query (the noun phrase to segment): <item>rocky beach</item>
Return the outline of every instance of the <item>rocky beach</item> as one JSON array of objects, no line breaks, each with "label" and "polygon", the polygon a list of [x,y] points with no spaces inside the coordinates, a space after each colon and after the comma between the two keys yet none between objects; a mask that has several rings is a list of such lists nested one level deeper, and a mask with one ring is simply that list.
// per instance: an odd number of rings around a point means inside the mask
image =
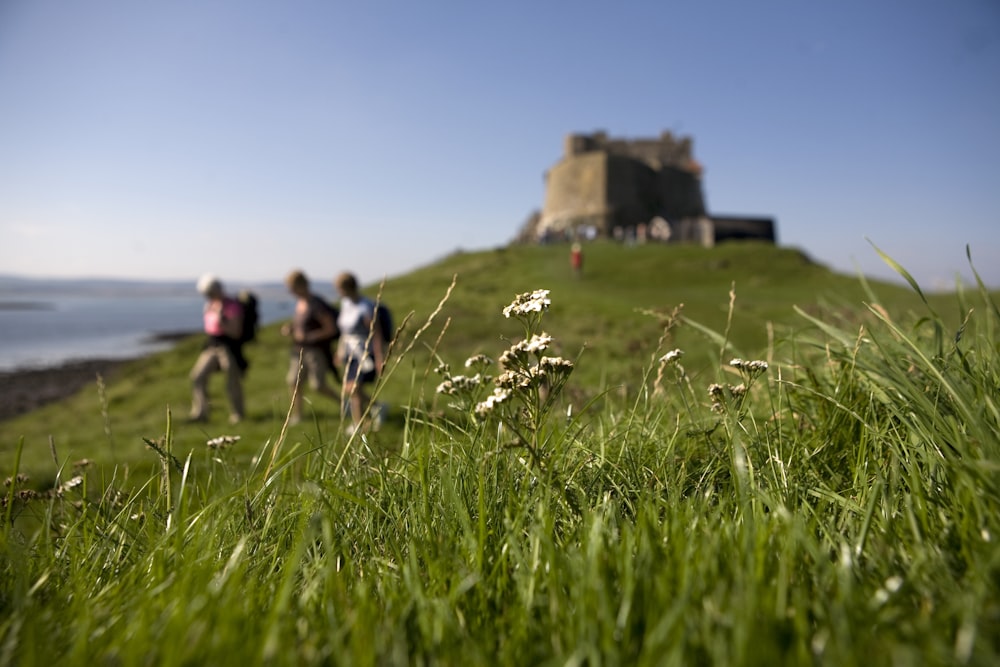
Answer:
[{"label": "rocky beach", "polygon": [[24,414],[49,403],[55,402],[70,396],[89,384],[95,386],[98,374],[108,382],[126,361],[115,359],[94,359],[90,360],[73,361],[47,368],[0,371],[0,422]]},{"label": "rocky beach", "polygon": [[[0,371],[0,422],[29,412],[49,403],[55,402],[71,396],[88,385],[96,386],[97,377],[101,376],[105,382],[109,382],[130,359],[96,358],[70,361],[48,367],[7,370]],[[150,342],[173,342],[194,334],[188,331],[156,333],[148,338]]]}]

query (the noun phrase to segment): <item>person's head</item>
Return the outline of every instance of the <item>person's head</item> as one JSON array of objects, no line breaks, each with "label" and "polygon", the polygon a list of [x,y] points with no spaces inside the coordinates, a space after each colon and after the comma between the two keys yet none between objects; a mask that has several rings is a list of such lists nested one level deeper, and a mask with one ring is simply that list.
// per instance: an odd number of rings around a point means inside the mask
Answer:
[{"label": "person's head", "polygon": [[309,289],[309,284],[308,279],[302,270],[294,270],[286,277],[285,282],[286,286],[290,292],[299,296],[303,296],[307,294]]},{"label": "person's head", "polygon": [[221,282],[217,277],[209,273],[201,275],[197,283],[197,291],[208,299],[212,299],[221,298],[223,291]]},{"label": "person's head", "polygon": [[339,275],[335,281],[335,285],[341,295],[351,299],[358,297],[358,284],[356,278],[352,273],[344,272]]}]

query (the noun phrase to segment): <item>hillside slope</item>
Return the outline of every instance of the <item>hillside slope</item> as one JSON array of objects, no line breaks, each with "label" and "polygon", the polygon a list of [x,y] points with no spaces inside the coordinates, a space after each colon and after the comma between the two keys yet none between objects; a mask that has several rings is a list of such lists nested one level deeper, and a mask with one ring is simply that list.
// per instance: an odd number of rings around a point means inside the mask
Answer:
[{"label": "hillside slope", "polygon": [[[860,279],[834,274],[796,250],[756,244],[730,244],[711,249],[682,246],[623,246],[610,243],[587,244],[581,277],[571,273],[567,246],[515,246],[475,252],[460,252],[383,284],[383,300],[393,308],[397,325],[406,323],[393,356],[411,348],[386,381],[380,397],[393,406],[392,419],[374,441],[391,449],[403,436],[405,406],[434,409],[437,378],[431,371],[439,358],[458,369],[469,355],[482,352],[495,358],[522,333],[500,313],[517,292],[550,289],[552,304],[543,326],[556,340],[556,353],[578,362],[570,394],[581,403],[612,388],[620,394],[635,391],[659,350],[683,348],[689,373],[717,374],[721,357],[767,358],[781,353],[780,344],[811,324],[793,310],[797,307],[821,318],[864,322],[869,298]],[[190,398],[187,374],[201,341],[196,338],[183,341],[173,349],[129,364],[104,387],[93,384],[70,399],[0,424],[0,459],[10,471],[20,438],[24,438],[21,468],[36,476],[38,487],[48,484],[56,473],[48,441],[51,435],[60,462],[88,459],[127,470],[157,463],[142,441],[164,436],[170,410],[172,446],[182,457],[221,433],[241,435],[240,456],[248,458],[279,436],[289,401],[284,379],[288,361],[287,343],[278,333],[278,324],[266,327],[248,353],[253,363],[245,384],[249,418],[236,428],[225,425],[225,410],[217,408],[210,424],[183,424]],[[313,418],[289,432],[289,438],[307,448],[337,441],[342,424],[338,408],[328,399],[307,394]],[[882,283],[870,285],[880,306],[900,318],[924,308],[917,294],[907,288]],[[931,303],[957,326],[960,316],[954,296],[934,296]],[[455,288],[431,324],[414,344],[412,337],[438,305],[454,278]],[[648,312],[679,315],[662,345],[663,321]],[[688,320],[729,337],[729,350]],[[222,401],[221,377],[211,384],[217,400]],[[374,298],[380,286],[369,286],[365,293]]]}]

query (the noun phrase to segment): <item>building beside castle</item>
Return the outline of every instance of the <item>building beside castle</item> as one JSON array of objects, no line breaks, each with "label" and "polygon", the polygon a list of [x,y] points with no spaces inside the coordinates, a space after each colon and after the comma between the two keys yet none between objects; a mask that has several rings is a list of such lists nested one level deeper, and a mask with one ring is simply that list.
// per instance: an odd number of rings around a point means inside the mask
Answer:
[{"label": "building beside castle", "polygon": [[630,140],[609,138],[606,133],[572,134],[566,138],[563,158],[547,172],[545,200],[542,210],[533,215],[521,232],[520,241],[534,241],[582,234],[619,238],[634,237],[673,242],[691,242],[709,246],[728,239],[756,239],[775,242],[775,224],[772,218],[731,215],[713,215],[708,212],[702,187],[702,166],[694,159],[691,137],[676,137],[667,130],[659,138]]}]

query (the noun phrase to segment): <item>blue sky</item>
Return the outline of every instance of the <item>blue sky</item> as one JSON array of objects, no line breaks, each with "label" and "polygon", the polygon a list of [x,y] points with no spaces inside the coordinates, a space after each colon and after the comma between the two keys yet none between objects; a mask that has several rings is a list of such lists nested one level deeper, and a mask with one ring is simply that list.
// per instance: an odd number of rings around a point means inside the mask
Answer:
[{"label": "blue sky", "polygon": [[710,212],[775,216],[781,245],[796,246],[835,270],[894,277],[865,237],[905,266],[927,288],[952,285],[958,273],[968,278],[966,243],[983,278],[1000,287],[1000,4],[993,0],[787,0],[676,2],[480,2],[186,1],[171,2],[4,0],[0,13],[0,272],[37,276],[97,276],[186,279],[211,270],[232,281],[276,280],[298,266],[320,281],[351,268],[367,283],[426,264],[455,250],[505,245],[544,197],[543,173],[560,159],[565,134],[603,130],[615,137],[653,137],[666,130],[693,137]]}]

